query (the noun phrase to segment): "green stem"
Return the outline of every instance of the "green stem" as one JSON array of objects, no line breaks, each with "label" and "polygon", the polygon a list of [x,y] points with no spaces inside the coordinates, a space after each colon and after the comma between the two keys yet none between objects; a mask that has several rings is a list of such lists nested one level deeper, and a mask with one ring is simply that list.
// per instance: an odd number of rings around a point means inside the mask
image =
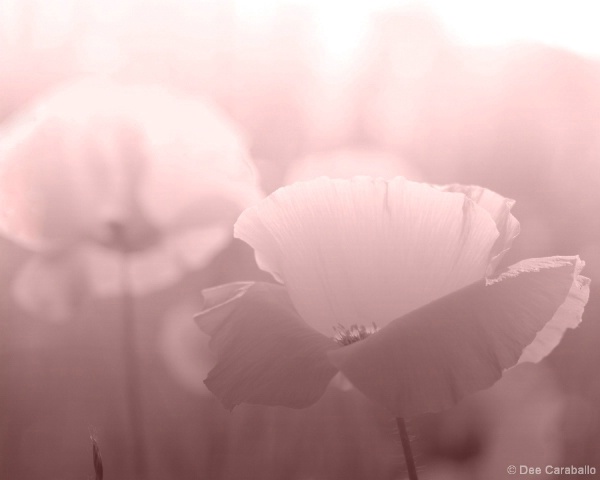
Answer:
[{"label": "green stem", "polygon": [[406,425],[404,419],[398,416],[396,419],[400,438],[402,445],[409,480],[418,480],[417,471],[411,447],[411,444]]}]

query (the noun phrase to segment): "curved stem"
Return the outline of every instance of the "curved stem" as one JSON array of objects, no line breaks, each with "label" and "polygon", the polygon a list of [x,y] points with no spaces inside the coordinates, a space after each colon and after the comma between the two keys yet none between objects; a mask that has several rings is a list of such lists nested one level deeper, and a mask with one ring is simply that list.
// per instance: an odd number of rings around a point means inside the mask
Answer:
[{"label": "curved stem", "polygon": [[127,413],[129,417],[132,443],[131,450],[131,455],[135,480],[146,480],[146,468],[144,455],[145,449],[145,442],[141,387],[141,369],[138,354],[136,320],[134,299],[130,290],[127,251],[122,249],[122,269],[121,273],[122,287],[122,306],[123,348],[126,388]]},{"label": "curved stem", "polygon": [[411,446],[410,440],[405,422],[403,418],[397,416],[396,420],[398,428],[399,434],[403,449],[408,475],[409,480],[418,480],[417,471],[412,451]]}]

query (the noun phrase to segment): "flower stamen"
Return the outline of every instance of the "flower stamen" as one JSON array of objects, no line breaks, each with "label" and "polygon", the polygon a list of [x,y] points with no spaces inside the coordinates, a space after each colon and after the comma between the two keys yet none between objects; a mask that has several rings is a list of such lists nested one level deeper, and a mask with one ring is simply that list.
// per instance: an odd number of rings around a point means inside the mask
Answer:
[{"label": "flower stamen", "polygon": [[376,332],[378,328],[374,321],[372,323],[372,327],[367,327],[360,325],[354,324],[348,327],[338,323],[338,325],[333,327],[335,334],[333,338],[338,343],[343,346],[346,346],[364,339]]}]

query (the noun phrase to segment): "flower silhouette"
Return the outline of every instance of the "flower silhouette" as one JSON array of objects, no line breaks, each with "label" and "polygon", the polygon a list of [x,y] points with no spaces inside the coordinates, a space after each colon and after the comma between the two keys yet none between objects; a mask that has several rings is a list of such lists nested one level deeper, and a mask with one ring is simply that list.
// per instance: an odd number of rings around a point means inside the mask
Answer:
[{"label": "flower silhouette", "polygon": [[68,317],[75,302],[87,287],[99,295],[115,294],[122,290],[122,258],[114,253],[128,253],[128,286],[135,294],[143,294],[176,281],[186,271],[202,267],[229,242],[232,224],[243,208],[260,198],[256,176],[241,136],[234,125],[210,103],[156,86],[120,85],[104,79],[82,79],[64,86],[42,98],[18,116],[5,131],[0,149],[0,231],[37,254],[23,268],[15,283],[16,295],[27,308],[57,319]]},{"label": "flower silhouette", "polygon": [[577,257],[554,257],[524,260],[498,275],[494,270],[518,233],[519,224],[509,211],[514,202],[481,187],[454,185],[442,187],[408,181],[401,177],[388,180],[357,176],[350,181],[321,178],[284,187],[242,213],[235,226],[235,235],[255,248],[257,264],[282,284],[243,282],[218,286],[204,291],[204,309],[195,317],[201,329],[209,335],[218,360],[204,383],[229,409],[242,402],[303,408],[318,400],[335,374],[341,371],[356,388],[400,417],[447,408],[466,395],[488,387],[501,378],[503,371],[524,360],[538,361],[559,343],[565,329],[578,325],[589,293],[589,279],[579,275],[584,263]]}]

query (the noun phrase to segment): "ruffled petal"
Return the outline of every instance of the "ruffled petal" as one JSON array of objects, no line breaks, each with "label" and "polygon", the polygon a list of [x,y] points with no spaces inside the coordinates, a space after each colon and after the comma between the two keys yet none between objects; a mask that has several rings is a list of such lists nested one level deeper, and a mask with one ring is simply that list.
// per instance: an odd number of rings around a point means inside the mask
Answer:
[{"label": "ruffled petal", "polygon": [[205,309],[195,317],[200,329],[211,336],[211,347],[217,354],[217,363],[204,382],[229,410],[240,403],[246,403],[301,408],[311,405],[321,397],[330,381],[337,371],[328,360],[326,352],[339,347],[333,340],[327,338],[310,328],[296,313],[284,287],[266,283],[243,282],[224,285],[203,291]]},{"label": "ruffled petal", "polygon": [[327,335],[333,334],[332,326],[376,323],[381,326],[398,317],[483,277],[498,233],[495,223],[487,211],[461,193],[443,192],[433,187],[398,177],[388,181],[366,177],[357,177],[351,180],[333,180],[322,178],[282,188],[242,214],[234,228],[235,236],[249,243],[255,250],[258,264],[285,284],[297,311],[312,326]]},{"label": "ruffled petal", "polygon": [[524,349],[518,363],[527,362],[538,362],[548,355],[561,341],[567,329],[574,329],[580,324],[584,310],[589,298],[591,280],[584,276],[579,275],[585,264],[583,261],[579,261],[576,270],[576,278],[572,285],[568,295],[566,299],[556,312],[553,317],[536,336],[534,341]]},{"label": "ruffled petal", "polygon": [[567,298],[580,268],[578,257],[552,257],[530,260],[516,265],[496,279],[479,281],[393,321],[389,325],[362,341],[329,353],[332,363],[338,367],[358,389],[399,416],[412,416],[420,413],[436,411],[449,407],[466,395],[490,386],[501,377],[503,371],[516,364],[525,347],[533,342],[536,335],[553,317]]},{"label": "ruffled petal", "polygon": [[495,222],[499,232],[499,236],[491,252],[490,264],[486,273],[487,276],[492,276],[503,256],[510,248],[514,240],[518,235],[520,231],[520,225],[517,219],[511,214],[511,210],[515,203],[512,199],[506,198],[488,189],[478,186],[469,185],[451,184],[453,185],[438,186],[442,191],[459,192],[464,194],[483,208],[489,213]]}]

